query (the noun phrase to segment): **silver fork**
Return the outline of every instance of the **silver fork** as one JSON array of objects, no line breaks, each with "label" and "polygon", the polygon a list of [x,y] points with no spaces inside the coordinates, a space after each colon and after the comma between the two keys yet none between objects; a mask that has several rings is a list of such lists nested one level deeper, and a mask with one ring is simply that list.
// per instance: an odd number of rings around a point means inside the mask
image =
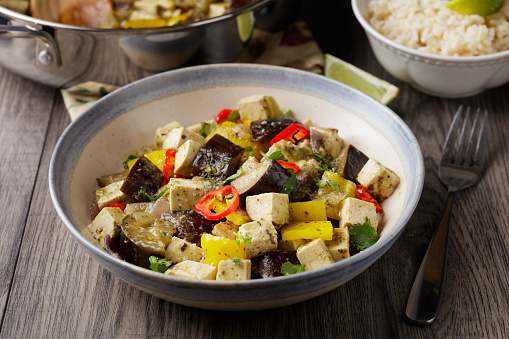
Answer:
[{"label": "silver fork", "polygon": [[481,175],[486,151],[487,139],[487,120],[488,114],[486,110],[482,113],[479,108],[476,113],[471,127],[469,128],[470,106],[463,115],[463,107],[460,106],[454,118],[446,139],[439,166],[439,178],[448,188],[448,195],[443,212],[417,274],[408,299],[406,310],[407,317],[414,323],[420,325],[432,324],[436,316],[441,299],[445,280],[451,212],[456,192],[476,184]]}]

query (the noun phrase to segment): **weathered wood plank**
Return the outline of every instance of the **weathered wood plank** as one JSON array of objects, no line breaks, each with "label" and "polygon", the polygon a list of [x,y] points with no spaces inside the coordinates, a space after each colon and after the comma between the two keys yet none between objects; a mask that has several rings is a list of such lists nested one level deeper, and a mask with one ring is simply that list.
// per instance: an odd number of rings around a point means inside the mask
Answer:
[{"label": "weathered wood plank", "polygon": [[0,216],[0,275],[0,318],[2,320],[10,289],[14,270],[17,260],[19,247],[22,240],[27,215],[32,199],[32,193],[44,144],[45,136],[51,109],[55,94],[54,90],[48,88],[23,79],[5,70],[0,68],[0,153],[2,158],[0,169],[0,205],[2,209]]}]

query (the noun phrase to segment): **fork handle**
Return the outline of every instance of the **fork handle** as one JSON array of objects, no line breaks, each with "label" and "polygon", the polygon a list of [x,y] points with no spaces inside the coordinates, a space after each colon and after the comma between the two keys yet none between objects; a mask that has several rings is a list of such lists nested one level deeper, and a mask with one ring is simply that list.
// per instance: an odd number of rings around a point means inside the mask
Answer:
[{"label": "fork handle", "polygon": [[409,296],[406,309],[406,315],[410,321],[418,325],[426,325],[431,324],[434,320],[438,311],[445,281],[447,261],[447,253],[448,247],[451,212],[455,196],[455,192],[449,191],[446,204],[425,255],[418,271]]}]

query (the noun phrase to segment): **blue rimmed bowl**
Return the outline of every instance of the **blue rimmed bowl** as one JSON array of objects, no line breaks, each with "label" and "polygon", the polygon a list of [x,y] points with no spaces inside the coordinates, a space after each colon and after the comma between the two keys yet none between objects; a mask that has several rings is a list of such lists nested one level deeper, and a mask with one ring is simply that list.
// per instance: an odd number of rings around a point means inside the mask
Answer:
[{"label": "blue rimmed bowl", "polygon": [[[292,304],[312,298],[338,287],[362,272],[388,250],[402,232],[416,207],[421,194],[424,178],[424,165],[419,145],[407,125],[390,109],[357,90],[322,76],[288,68],[258,65],[232,64],[219,64],[180,69],[156,75],[125,86],[101,99],[69,125],[54,148],[49,171],[49,183],[52,200],[60,218],[79,246],[103,267],[121,279],[150,294],[176,303],[200,308],[222,310],[248,310],[272,308]],[[168,276],[142,268],[112,257],[87,236],[86,227],[91,221],[89,211],[92,196],[96,187],[96,177],[117,171],[130,152],[152,143],[155,129],[174,120],[187,125],[211,119],[220,109],[234,107],[241,97],[255,94],[265,94],[273,96],[281,106],[291,108],[298,119],[311,118],[315,125],[337,128],[346,143],[352,144],[395,171],[401,177],[401,183],[393,195],[383,203],[386,218],[379,242],[363,252],[324,268],[293,275],[260,280],[233,282],[201,281]]]}]

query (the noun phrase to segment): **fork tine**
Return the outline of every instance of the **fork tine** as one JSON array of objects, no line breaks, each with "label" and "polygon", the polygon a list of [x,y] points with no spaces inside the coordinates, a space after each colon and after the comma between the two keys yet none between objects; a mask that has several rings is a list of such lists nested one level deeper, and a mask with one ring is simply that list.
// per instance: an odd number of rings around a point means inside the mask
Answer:
[{"label": "fork tine", "polygon": [[479,117],[481,113],[480,107],[478,108],[475,115],[473,123],[471,129],[467,147],[464,158],[462,163],[468,166],[472,164],[481,134],[482,131],[479,128],[479,135],[480,136],[476,137],[476,133],[478,129]]},{"label": "fork tine", "polygon": [[454,147],[460,124],[461,117],[463,109],[463,105],[460,105],[453,119],[453,121],[447,135],[444,145],[442,153],[441,161],[449,162],[453,162],[454,152]]},{"label": "fork tine", "polygon": [[485,155],[487,146],[487,140],[488,116],[488,112],[485,108],[484,112],[482,122],[480,129],[480,134],[479,136],[473,163],[476,167],[482,168],[484,164]]}]

